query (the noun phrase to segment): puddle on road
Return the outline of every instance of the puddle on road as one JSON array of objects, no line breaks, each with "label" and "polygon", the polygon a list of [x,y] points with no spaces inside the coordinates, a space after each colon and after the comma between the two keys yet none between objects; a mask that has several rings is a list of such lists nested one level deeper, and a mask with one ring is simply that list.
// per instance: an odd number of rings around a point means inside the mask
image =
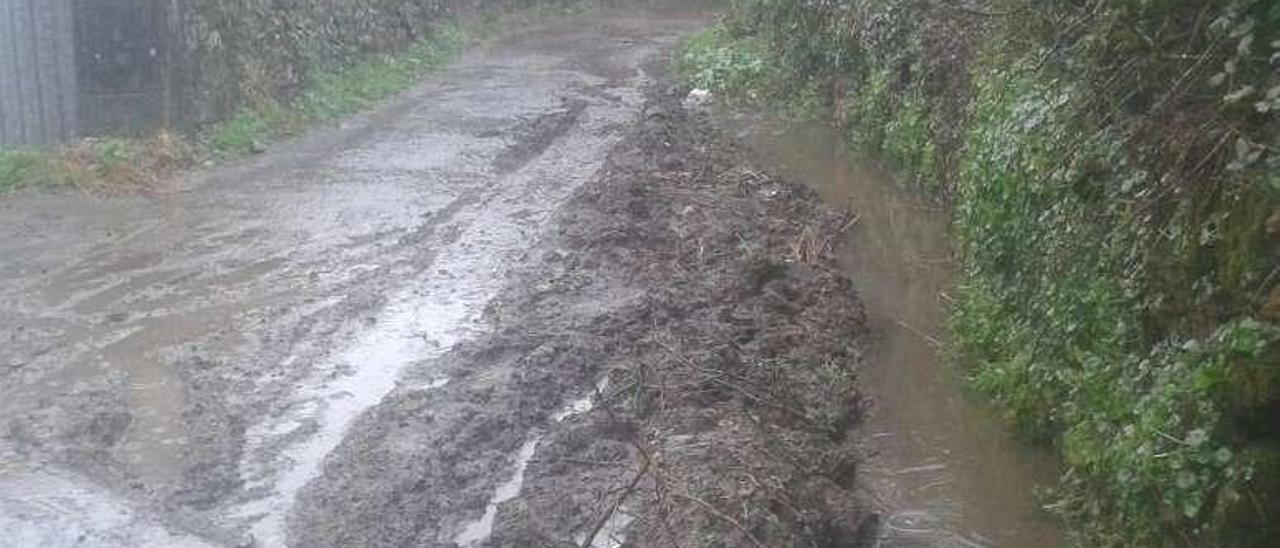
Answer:
[{"label": "puddle on road", "polygon": [[[404,282],[407,289],[389,299],[390,306],[331,362],[317,369],[326,374],[303,385],[291,410],[280,420],[271,419],[251,428],[241,472],[251,493],[266,493],[231,510],[229,517],[247,524],[253,538],[264,547],[288,546],[288,519],[299,492],[322,474],[324,462],[343,440],[351,424],[363,413],[380,402],[397,387],[402,372],[416,364],[428,364],[445,355],[454,345],[486,330],[483,309],[505,285],[507,270],[521,258],[555,208],[594,173],[598,162],[614,141],[594,136],[592,127],[620,121],[630,113],[629,109],[596,109],[591,123],[559,139],[555,149],[520,170],[498,179],[473,201],[464,201],[448,218],[449,225],[422,245],[435,251],[429,270]],[[517,477],[513,484],[517,494],[523,478]]]},{"label": "puddle on road", "polygon": [[117,496],[85,479],[70,474],[50,470],[32,469],[22,465],[6,464],[0,458],[0,491],[7,496],[0,499],[0,531],[5,532],[1,544],[8,546],[37,546],[50,548],[214,548],[209,544],[192,536],[169,531],[157,523],[149,521],[139,512]]},{"label": "puddle on road", "polygon": [[[370,330],[366,331],[329,366],[334,378],[324,378],[301,390],[299,402],[288,416],[259,424],[248,435],[250,447],[246,454],[271,453],[270,446],[299,432],[308,432],[309,436],[262,462],[247,461],[242,472],[254,489],[265,489],[268,495],[237,508],[235,516],[255,522],[251,528],[253,537],[261,546],[287,546],[286,518],[295,498],[304,486],[320,474],[325,457],[341,442],[349,426],[359,415],[379,402],[396,387],[401,373],[410,364],[437,358],[474,327],[474,303],[463,299],[452,301],[437,295],[424,295],[420,290],[410,289],[395,298]],[[445,386],[447,379],[440,379],[425,385],[426,390]],[[283,473],[277,474],[275,467],[282,461],[287,463]]]},{"label": "puddle on road", "polygon": [[865,303],[878,346],[864,375],[865,390],[876,399],[866,429],[875,454],[867,470],[885,513],[879,547],[954,546],[1009,548],[1062,546],[1062,532],[1057,522],[1036,509],[1035,488],[1053,485],[1058,465],[1049,451],[1024,445],[983,405],[964,392],[963,381],[939,358],[939,347],[946,338],[944,313],[952,276],[948,213],[928,200],[895,184],[891,178],[848,150],[840,134],[825,125],[737,120],[727,121],[786,178],[811,185],[831,206],[851,209],[861,216],[840,258]]},{"label": "puddle on road", "polygon": [[498,511],[500,505],[518,496],[523,488],[524,478],[528,465],[532,460],[542,440],[541,435],[526,441],[519,450],[515,458],[515,469],[511,477],[496,489],[481,518],[466,524],[461,532],[453,539],[456,545],[466,548],[478,547],[491,536]]}]

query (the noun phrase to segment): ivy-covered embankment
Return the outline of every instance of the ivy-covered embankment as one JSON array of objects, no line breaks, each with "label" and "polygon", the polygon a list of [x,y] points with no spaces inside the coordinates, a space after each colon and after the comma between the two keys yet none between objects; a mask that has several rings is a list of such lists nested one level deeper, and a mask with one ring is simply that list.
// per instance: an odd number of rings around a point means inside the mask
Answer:
[{"label": "ivy-covered embankment", "polygon": [[410,86],[425,72],[443,65],[479,34],[500,32],[516,22],[498,16],[508,15],[533,16],[541,12],[563,16],[568,9],[607,3],[611,0],[367,0],[337,3],[327,0],[299,0],[288,2],[262,2],[254,0],[201,0],[193,3],[187,26],[192,37],[189,59],[196,70],[191,83],[198,122],[213,128],[205,133],[209,146],[219,154],[240,154],[255,150],[262,141],[291,134],[316,123],[345,116]]},{"label": "ivy-covered embankment", "polygon": [[214,134],[216,148],[238,152],[250,145],[244,137],[275,124],[279,130],[349,113],[407,86],[424,70],[451,58],[478,27],[473,22],[502,13],[545,7],[562,7],[583,4],[585,0],[373,0],[337,3],[326,0],[300,0],[288,2],[263,2],[252,0],[203,0],[192,3],[186,26],[191,38],[188,56],[194,69],[192,103],[199,122],[231,121]]},{"label": "ivy-covered embankment", "polygon": [[1271,546],[1280,535],[1280,114],[1280,3],[1260,0],[1073,0],[1064,2],[903,0],[738,0],[722,24],[688,43],[678,62],[681,73],[693,83],[741,101],[767,101],[807,110],[827,106],[855,145],[878,151],[924,187],[952,202],[959,276],[951,313],[954,362],[1030,436],[1057,445],[1064,457],[1064,475],[1048,506],[1069,520],[1081,544],[1091,546]]}]

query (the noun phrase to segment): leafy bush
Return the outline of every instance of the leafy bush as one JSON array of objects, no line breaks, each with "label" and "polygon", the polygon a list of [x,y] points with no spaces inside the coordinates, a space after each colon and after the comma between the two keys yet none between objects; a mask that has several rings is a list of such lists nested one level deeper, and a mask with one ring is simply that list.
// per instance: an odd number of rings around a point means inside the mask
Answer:
[{"label": "leafy bush", "polygon": [[[1125,180],[1136,175],[1126,165],[1122,146],[1108,133],[1085,133],[1073,124],[1080,93],[1038,81],[1034,70],[995,68],[981,81],[957,193],[956,226],[963,271],[953,324],[959,357],[973,368],[976,385],[996,399],[1027,432],[1058,436],[1068,469],[1058,509],[1090,525],[1091,543],[1098,545],[1160,545],[1172,524],[1190,539],[1214,535],[1207,515],[1222,493],[1238,489],[1249,473],[1233,461],[1233,435],[1226,419],[1232,375],[1251,370],[1269,379],[1280,372],[1273,355],[1280,330],[1247,317],[1225,323],[1210,337],[1169,338],[1150,346],[1145,342],[1141,279],[1129,270],[1128,253],[1140,237],[1130,223],[1131,207],[1116,194],[1089,192],[1091,180]],[[1276,382],[1253,386],[1265,401],[1275,395]]]},{"label": "leafy bush", "polygon": [[299,132],[316,123],[330,121],[366,108],[409,87],[426,72],[441,67],[460,52],[470,38],[458,26],[444,26],[400,53],[376,55],[360,63],[318,71],[292,102],[285,103],[269,98],[244,108],[227,120],[215,126],[209,133],[207,141],[213,151],[220,156],[238,156],[261,150],[270,141]]},{"label": "leafy bush", "polygon": [[768,57],[767,50],[751,38],[733,37],[725,27],[715,27],[688,40],[677,57],[676,70],[685,81],[699,88],[736,97],[758,100],[762,99],[768,87],[777,83],[770,80],[768,71],[777,69],[778,62]]},{"label": "leafy bush", "polygon": [[1267,546],[1280,523],[1280,268],[1280,9],[1280,4],[1251,0],[1080,0],[1030,8],[1012,0],[955,4],[922,0],[824,0],[800,3],[771,0],[740,0],[725,27],[765,59],[792,69],[780,83],[798,89],[825,86],[853,143],[879,151],[952,200],[959,270],[952,322],[954,358],[1024,433],[1059,446],[1067,466],[1052,507],[1075,523],[1082,544],[1093,546]]},{"label": "leafy bush", "polygon": [[938,173],[937,152],[930,125],[930,108],[927,98],[917,90],[903,96],[901,105],[883,128],[884,137],[880,147],[886,156],[915,175],[919,183],[926,189],[937,191],[939,182]]}]

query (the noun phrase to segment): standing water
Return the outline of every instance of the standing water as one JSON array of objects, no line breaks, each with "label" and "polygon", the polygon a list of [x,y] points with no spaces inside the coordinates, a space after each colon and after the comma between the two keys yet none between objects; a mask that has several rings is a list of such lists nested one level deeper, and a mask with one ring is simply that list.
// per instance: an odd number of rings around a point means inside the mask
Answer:
[{"label": "standing water", "polygon": [[879,547],[974,547],[1013,548],[1062,546],[1061,526],[1038,508],[1034,490],[1052,485],[1058,466],[1049,451],[1022,445],[990,411],[964,393],[963,381],[938,356],[946,338],[944,317],[952,275],[948,212],[916,193],[904,189],[868,161],[850,153],[841,135],[826,125],[738,120],[729,122],[783,177],[812,186],[831,207],[850,209],[861,218],[840,251],[841,267],[849,274],[863,299],[877,344],[864,379],[865,390],[875,398],[865,434],[874,453],[866,470],[884,513]]}]

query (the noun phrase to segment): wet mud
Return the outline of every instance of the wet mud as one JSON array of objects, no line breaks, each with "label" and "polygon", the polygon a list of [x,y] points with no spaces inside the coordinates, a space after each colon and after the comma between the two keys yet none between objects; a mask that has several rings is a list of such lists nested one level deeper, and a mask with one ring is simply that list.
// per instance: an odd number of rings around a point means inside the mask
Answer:
[{"label": "wet mud", "polygon": [[[457,456],[458,476],[421,508],[376,515],[364,512],[385,500],[378,495],[344,508],[326,488],[347,478],[343,455],[375,432],[404,423],[381,421],[430,407],[445,425],[451,408],[428,405],[475,380],[445,365],[442,358],[490,330],[483,312],[536,243],[546,238],[551,217],[598,169],[643,105],[649,71],[681,36],[708,21],[705,12],[676,2],[669,8],[626,10],[529,29],[476,51],[386,106],[237,164],[193,175],[160,194],[107,197],[33,191],[0,200],[0,497],[0,526],[20,533],[17,546],[314,546],[328,538],[357,538],[374,529],[383,539],[423,538],[468,519],[451,514],[456,505],[483,508],[487,492],[506,477],[505,459],[529,437],[527,417],[496,418],[475,434],[474,451],[501,456],[474,489],[466,481],[486,468],[486,459]],[[403,438],[403,447],[436,449],[458,433],[441,431],[442,438]],[[336,535],[311,523],[346,521],[356,530]],[[547,410],[568,396],[547,385]],[[443,470],[451,462],[446,454],[436,463],[415,463]],[[456,413],[473,412],[483,400],[469,400]],[[355,515],[374,521],[354,525]]]},{"label": "wet mud", "polygon": [[[486,311],[488,333],[461,343],[439,359],[416,368],[384,402],[362,417],[327,462],[324,474],[305,489],[291,530],[304,546],[861,546],[873,539],[877,522],[859,482],[861,397],[855,382],[862,364],[863,312],[849,281],[838,273],[833,244],[851,220],[823,206],[814,192],[755,171],[745,151],[722,137],[704,114],[688,114],[676,89],[651,97],[640,123],[611,153],[600,176],[579,189],[553,221],[555,232],[530,250]],[[446,385],[423,386],[438,375],[450,379]]]},{"label": "wet mud", "polygon": [[687,90],[666,91],[653,97],[638,128],[613,152],[601,179],[585,187],[561,215],[562,234],[542,264],[522,276],[546,281],[544,290],[520,290],[498,303],[494,316],[513,333],[556,348],[589,349],[590,373],[604,388],[578,387],[594,393],[594,409],[556,424],[542,440],[526,471],[524,491],[500,509],[491,546],[797,546],[848,547],[870,545],[879,523],[861,483],[862,442],[855,433],[865,407],[856,380],[864,365],[865,316],[850,281],[839,273],[834,244],[853,226],[853,219],[823,205],[814,191],[759,171],[747,150],[717,131],[706,112],[687,112],[680,103]]},{"label": "wet mud", "polygon": [[453,67],[385,106],[247,161],[190,177],[161,195],[102,197],[30,193],[0,200],[0,528],[15,547],[672,547],[1049,546],[1060,534],[1032,513],[1031,489],[1053,466],[1021,451],[996,422],[964,398],[937,360],[946,288],[945,229],[925,204],[865,183],[876,178],[840,157],[839,139],[825,133],[765,141],[748,150],[661,75],[677,40],[710,21],[699,5],[674,1],[664,8],[625,10],[528,29],[469,54]]}]

